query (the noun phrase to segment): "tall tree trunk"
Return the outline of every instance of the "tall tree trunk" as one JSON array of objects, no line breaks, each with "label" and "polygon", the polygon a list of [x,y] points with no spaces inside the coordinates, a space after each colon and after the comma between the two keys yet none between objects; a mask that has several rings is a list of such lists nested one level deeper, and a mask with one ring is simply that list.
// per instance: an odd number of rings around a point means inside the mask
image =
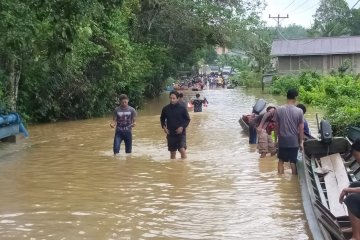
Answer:
[{"label": "tall tree trunk", "polygon": [[8,65],[8,76],[10,84],[10,98],[9,102],[10,106],[10,110],[15,111],[16,111],[17,105],[18,89],[21,72],[21,67],[19,63],[19,60],[16,59],[15,56],[11,56]]}]

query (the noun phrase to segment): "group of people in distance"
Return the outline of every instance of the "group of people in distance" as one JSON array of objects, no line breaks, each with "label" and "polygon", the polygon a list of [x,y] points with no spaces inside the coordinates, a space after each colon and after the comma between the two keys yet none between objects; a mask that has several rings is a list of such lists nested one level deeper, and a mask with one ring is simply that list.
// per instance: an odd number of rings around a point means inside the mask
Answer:
[{"label": "group of people in distance", "polygon": [[[187,108],[187,104],[183,99],[183,94],[172,90],[169,95],[170,103],[163,108],[161,113],[160,120],[161,126],[166,134],[167,138],[168,148],[170,152],[170,159],[176,159],[176,152],[179,151],[182,159],[186,159],[186,129],[190,122],[190,119]],[[129,100],[126,94],[121,94],[119,98],[119,106],[115,108],[113,115],[113,119],[109,126],[115,129],[115,133],[113,147],[113,152],[115,157],[120,151],[120,146],[123,140],[125,145],[125,153],[130,154],[132,151],[132,129],[136,124],[136,118],[137,114],[135,109],[128,105]],[[200,94],[196,94],[196,98],[191,100],[191,104],[194,108],[194,112],[202,112],[202,106],[208,104],[207,98],[200,99]]]}]

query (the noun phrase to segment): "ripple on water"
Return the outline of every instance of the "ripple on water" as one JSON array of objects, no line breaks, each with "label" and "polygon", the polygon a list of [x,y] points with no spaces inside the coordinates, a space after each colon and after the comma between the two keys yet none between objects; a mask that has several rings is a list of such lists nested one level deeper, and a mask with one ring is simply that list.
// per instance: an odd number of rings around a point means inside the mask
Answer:
[{"label": "ripple on water", "polygon": [[[0,233],[1,239],[29,239],[229,239],[283,239],[311,239],[308,233],[297,180],[292,178],[287,167],[285,177],[279,177],[276,172],[277,163],[275,158],[259,159],[255,146],[249,146],[247,136],[241,131],[237,121],[241,114],[248,112],[255,100],[263,95],[258,92],[247,92],[243,90],[217,90],[200,92],[211,101],[205,113],[197,114],[191,113],[191,122],[187,132],[188,160],[169,160],[165,137],[159,125],[159,114],[161,107],[168,102],[166,95],[146,105],[145,109],[139,114],[134,132],[133,154],[129,156],[125,155],[123,145],[119,157],[114,158],[112,152],[113,129],[108,128],[109,119],[105,118],[34,126],[30,126],[31,144],[24,150],[2,157],[0,164]],[[194,92],[185,92],[186,98],[193,96]],[[277,102],[270,96],[264,96],[270,102]]]}]

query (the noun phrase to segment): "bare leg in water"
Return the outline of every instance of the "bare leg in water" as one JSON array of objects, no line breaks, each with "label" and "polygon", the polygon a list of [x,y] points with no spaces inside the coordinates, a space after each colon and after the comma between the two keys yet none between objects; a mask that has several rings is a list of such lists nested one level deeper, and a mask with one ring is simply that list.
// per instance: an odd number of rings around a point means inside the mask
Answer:
[{"label": "bare leg in water", "polygon": [[294,163],[290,163],[291,168],[292,172],[293,175],[297,175],[297,171],[296,164]]},{"label": "bare leg in water", "polygon": [[184,148],[180,148],[179,153],[180,151],[181,157],[181,159],[186,159],[187,157],[186,153],[186,149]]},{"label": "bare leg in water", "polygon": [[279,160],[278,163],[278,174],[284,174],[284,162],[281,160]]},{"label": "bare leg in water", "polygon": [[170,158],[172,159],[176,159],[176,151],[171,151],[170,154]]}]

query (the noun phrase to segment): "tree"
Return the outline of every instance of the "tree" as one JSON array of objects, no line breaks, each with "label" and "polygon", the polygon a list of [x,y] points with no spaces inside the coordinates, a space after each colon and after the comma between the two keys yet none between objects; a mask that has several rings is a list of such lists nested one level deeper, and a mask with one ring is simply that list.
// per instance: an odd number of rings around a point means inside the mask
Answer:
[{"label": "tree", "polygon": [[349,29],[347,20],[349,19],[350,15],[349,6],[345,0],[321,0],[320,5],[316,12],[314,16],[314,23],[312,27],[309,32],[313,36],[323,36],[321,37],[339,36],[344,35],[349,33]]},{"label": "tree", "polygon": [[238,43],[237,48],[243,49],[250,58],[252,60],[256,63],[255,70],[256,72],[263,73],[271,70],[270,62],[271,58],[270,54],[272,41],[274,38],[274,32],[270,29],[265,26],[263,22],[259,22],[259,24],[253,27],[248,30],[244,31],[238,33],[236,42]]},{"label": "tree", "polygon": [[351,16],[348,22],[349,23],[350,33],[352,35],[360,35],[360,9],[352,9],[351,12]]},{"label": "tree", "polygon": [[0,30],[0,101],[7,102],[10,109],[16,109],[33,121],[55,121],[59,119],[74,119],[98,116],[108,113],[115,104],[120,93],[127,93],[134,107],[140,106],[144,97],[153,97],[160,94],[167,78],[174,75],[183,67],[190,68],[203,59],[214,60],[214,51],[210,50],[216,45],[227,46],[232,45],[232,35],[236,32],[249,29],[254,25],[253,19],[257,18],[262,1],[240,0],[81,0],[76,1],[66,0],[30,0],[26,1],[16,0],[2,0],[0,4]]},{"label": "tree", "polygon": [[[309,33],[308,35],[307,29],[300,25],[292,24],[291,25],[284,27],[281,28],[280,31],[283,35],[284,36],[288,39],[295,39],[304,38],[308,37]],[[276,31],[275,28],[274,31]]]}]

